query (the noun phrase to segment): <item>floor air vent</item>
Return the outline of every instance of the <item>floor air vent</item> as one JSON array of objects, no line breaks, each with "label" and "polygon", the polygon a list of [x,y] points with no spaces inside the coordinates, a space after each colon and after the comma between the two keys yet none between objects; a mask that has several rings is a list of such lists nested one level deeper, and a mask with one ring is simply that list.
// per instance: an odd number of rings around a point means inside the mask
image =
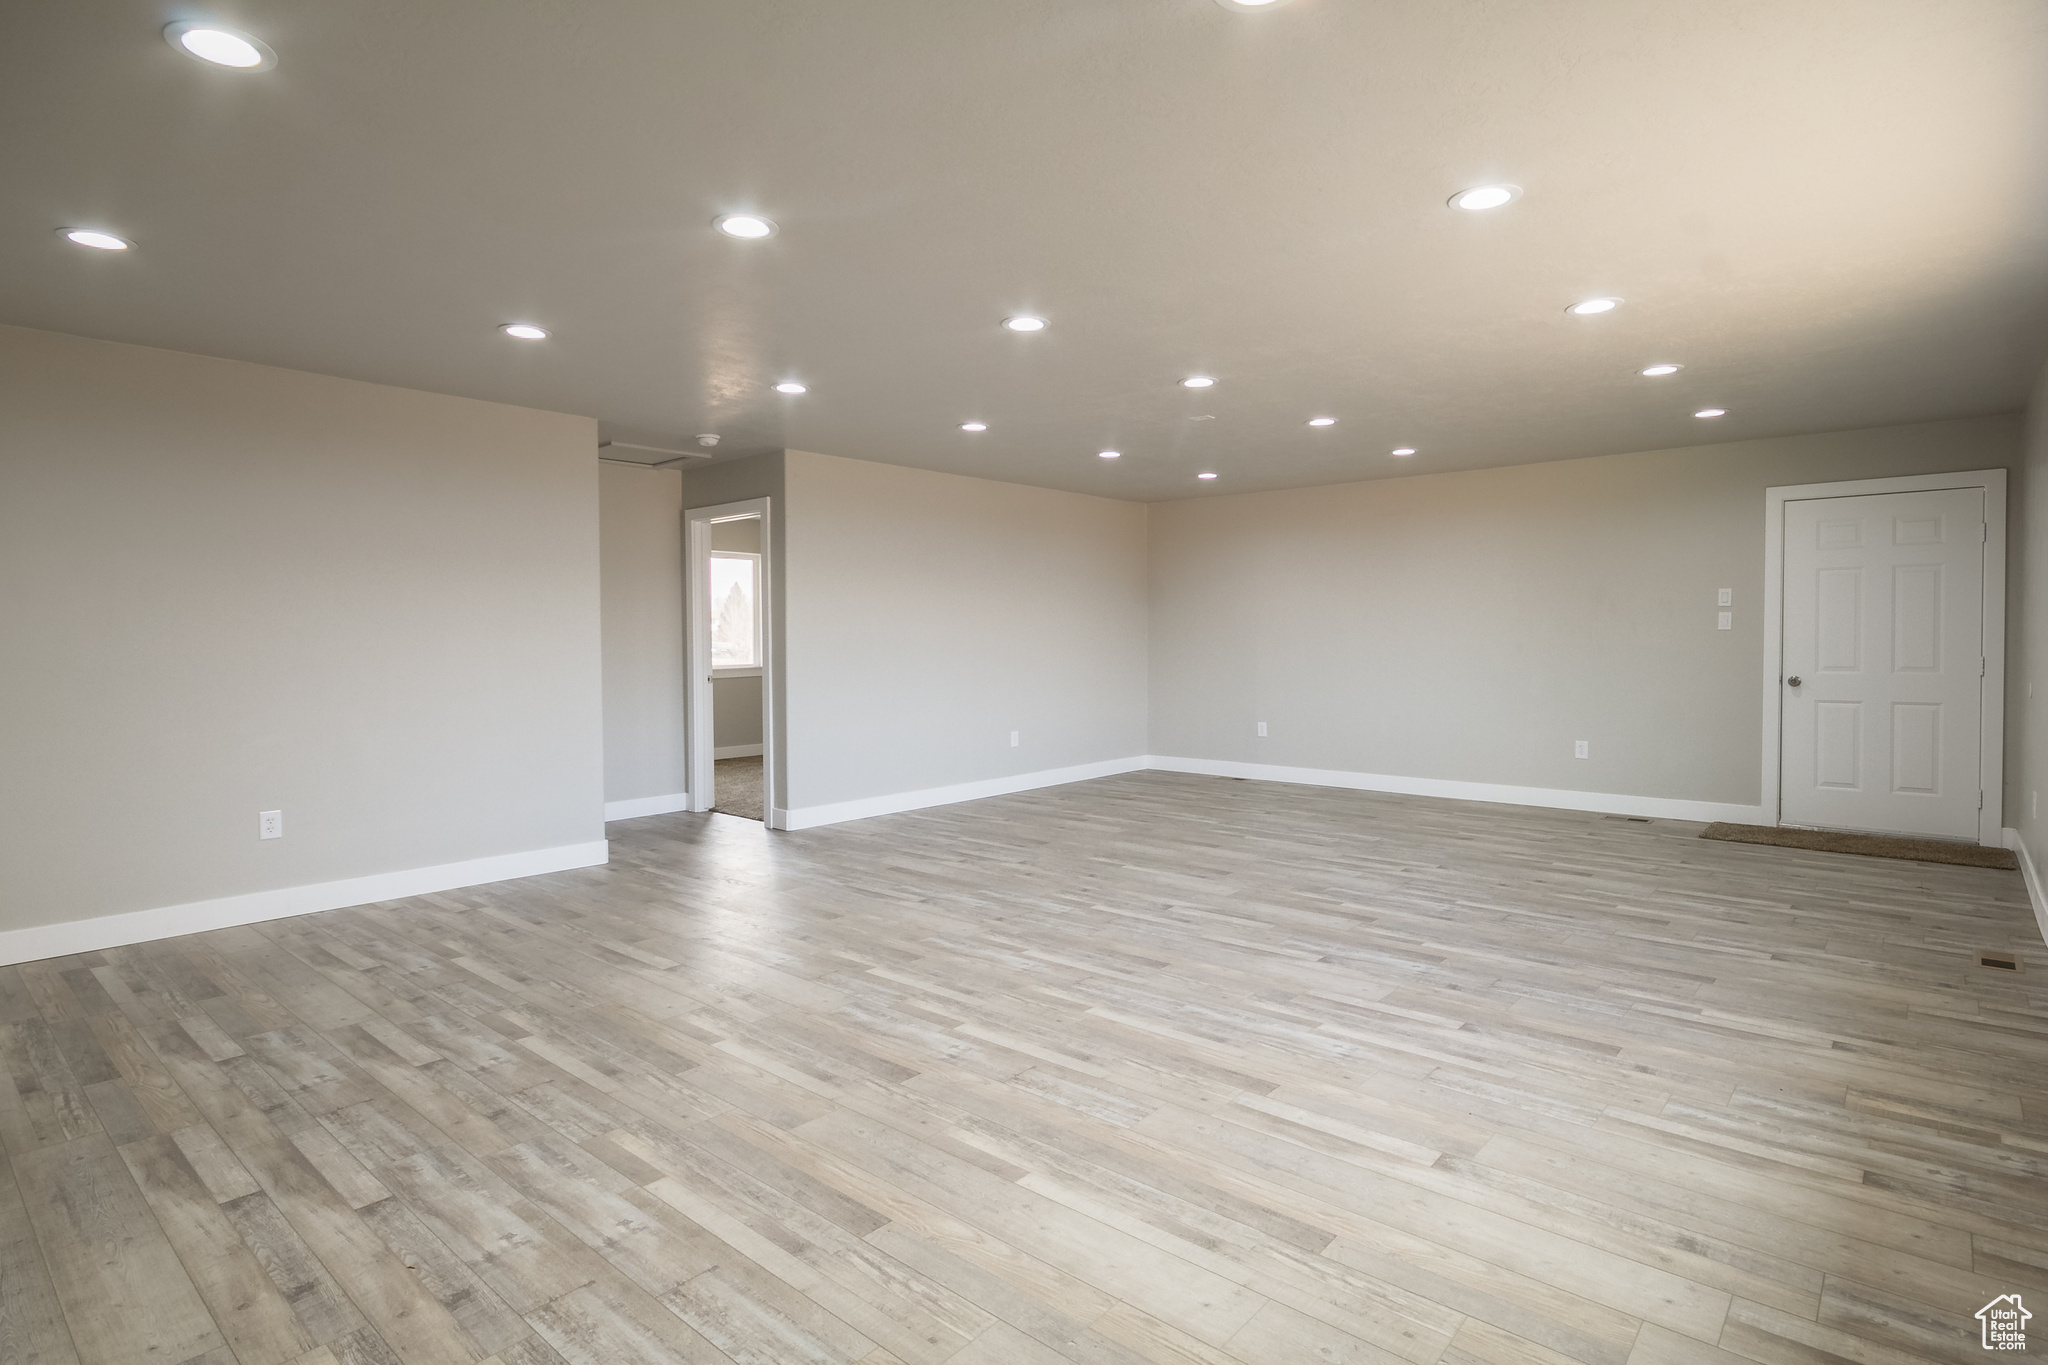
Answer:
[{"label": "floor air vent", "polygon": [[1979,958],[1979,966],[2012,972],[2019,971],[2020,965],[2016,955],[1997,953],[1982,953]]}]

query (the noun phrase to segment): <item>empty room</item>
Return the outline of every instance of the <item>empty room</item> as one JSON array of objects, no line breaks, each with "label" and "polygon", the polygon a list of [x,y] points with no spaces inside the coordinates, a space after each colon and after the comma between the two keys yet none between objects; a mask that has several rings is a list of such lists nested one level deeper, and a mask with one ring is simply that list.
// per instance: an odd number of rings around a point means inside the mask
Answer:
[{"label": "empty room", "polygon": [[2048,11],[2035,0],[861,0],[18,0],[0,21],[0,1365],[1960,1365],[2048,1343],[2048,830]]}]

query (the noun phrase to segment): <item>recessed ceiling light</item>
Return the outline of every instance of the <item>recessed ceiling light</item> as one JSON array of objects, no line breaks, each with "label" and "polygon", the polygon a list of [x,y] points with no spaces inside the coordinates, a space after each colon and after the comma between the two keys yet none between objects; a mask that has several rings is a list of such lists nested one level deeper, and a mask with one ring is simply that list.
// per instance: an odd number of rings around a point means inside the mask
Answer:
[{"label": "recessed ceiling light", "polygon": [[1622,300],[1614,297],[1597,297],[1581,301],[1568,307],[1567,312],[1576,315],[1595,315],[1605,313],[1616,308]]},{"label": "recessed ceiling light", "polygon": [[1327,427],[1335,424],[1337,420],[1333,417],[1323,416],[1309,419],[1306,424],[1312,427]]},{"label": "recessed ceiling light", "polygon": [[1252,12],[1273,9],[1286,2],[1286,0],[1217,0],[1220,5],[1229,10],[1244,12]]},{"label": "recessed ceiling light", "polygon": [[1639,373],[1646,377],[1659,377],[1668,375],[1678,372],[1683,366],[1670,363],[1659,363],[1643,368]]},{"label": "recessed ceiling light", "polygon": [[168,25],[164,31],[165,38],[172,46],[187,55],[216,65],[245,70],[269,70],[277,65],[276,54],[266,45],[249,35],[214,25],[193,21],[180,21]]},{"label": "recessed ceiling light", "polygon": [[78,228],[58,229],[59,234],[75,244],[103,251],[124,251],[130,249],[131,243],[115,235],[95,230]]},{"label": "recessed ceiling light", "polygon": [[511,323],[501,326],[500,330],[507,335],[517,339],[533,341],[547,339],[551,333],[540,326],[528,323]]},{"label": "recessed ceiling light", "polygon": [[1415,455],[1417,452],[1415,448],[1409,447],[1403,447],[1392,449],[1391,454],[1397,457],[1406,457]]},{"label": "recessed ceiling light", "polygon": [[1212,386],[1217,382],[1212,376],[1196,375],[1181,380],[1181,385],[1186,388],[1193,389],[1204,389]]},{"label": "recessed ceiling light", "polygon": [[1202,472],[1197,475],[1197,479],[1206,480],[1214,480],[1219,476],[1214,472]]},{"label": "recessed ceiling light", "polygon": [[1470,188],[1455,195],[1449,201],[1450,206],[1469,211],[1480,211],[1501,207],[1518,199],[1523,192],[1519,186],[1507,184],[1497,184]]},{"label": "recessed ceiling light", "polygon": [[793,381],[784,381],[773,386],[777,392],[787,395],[801,395],[808,391],[807,386],[799,382]]},{"label": "recessed ceiling light", "polygon": [[970,421],[960,425],[960,430],[972,433],[984,432],[988,429],[987,424],[977,421]]},{"label": "recessed ceiling light", "polygon": [[1122,452],[1115,450],[1103,450],[1098,453],[1100,458],[1106,460],[1114,460],[1120,458]]},{"label": "recessed ceiling light", "polygon": [[776,223],[763,217],[746,214],[731,214],[717,218],[714,223],[718,230],[730,236],[743,239],[757,239],[769,237],[777,231]]},{"label": "recessed ceiling light", "polygon": [[1727,410],[1720,408],[1707,408],[1696,411],[1693,415],[1697,418],[1707,419],[1720,417],[1726,415]]},{"label": "recessed ceiling light", "polygon": [[1033,315],[1015,315],[1004,319],[1002,326],[1010,330],[1022,333],[1042,331],[1048,326],[1046,319]]}]

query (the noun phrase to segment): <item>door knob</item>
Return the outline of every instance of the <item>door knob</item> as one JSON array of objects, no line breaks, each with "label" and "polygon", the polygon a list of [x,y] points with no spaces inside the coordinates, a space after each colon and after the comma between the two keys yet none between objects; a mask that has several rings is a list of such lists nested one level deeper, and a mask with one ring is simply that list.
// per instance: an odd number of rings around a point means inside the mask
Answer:
[{"label": "door knob", "polygon": [[1794,688],[1801,686],[1802,679],[1797,676],[1792,676],[1787,679],[1788,685]]}]

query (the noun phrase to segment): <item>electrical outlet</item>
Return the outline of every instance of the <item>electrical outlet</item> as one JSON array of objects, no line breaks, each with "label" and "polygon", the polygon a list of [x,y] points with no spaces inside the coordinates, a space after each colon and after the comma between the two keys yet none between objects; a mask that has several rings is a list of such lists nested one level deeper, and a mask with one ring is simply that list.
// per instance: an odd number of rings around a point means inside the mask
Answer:
[{"label": "electrical outlet", "polygon": [[1266,721],[1259,721],[1256,728],[1258,737],[1268,737],[1268,726]]},{"label": "electrical outlet", "polygon": [[1717,622],[1717,630],[1732,630],[1732,612],[1723,611],[1718,613]]},{"label": "electrical outlet", "polygon": [[1718,589],[1717,605],[1724,607],[1732,606],[1732,589],[1726,588]]},{"label": "electrical outlet", "polygon": [[274,839],[282,837],[282,810],[259,812],[259,839]]},{"label": "electrical outlet", "polygon": [[1011,747],[1019,747],[1020,743],[1020,732],[1013,730],[1010,734],[1009,742]]},{"label": "electrical outlet", "polygon": [[1588,740],[1576,740],[1574,746],[1574,758],[1579,759],[1588,759],[1590,746]]}]

